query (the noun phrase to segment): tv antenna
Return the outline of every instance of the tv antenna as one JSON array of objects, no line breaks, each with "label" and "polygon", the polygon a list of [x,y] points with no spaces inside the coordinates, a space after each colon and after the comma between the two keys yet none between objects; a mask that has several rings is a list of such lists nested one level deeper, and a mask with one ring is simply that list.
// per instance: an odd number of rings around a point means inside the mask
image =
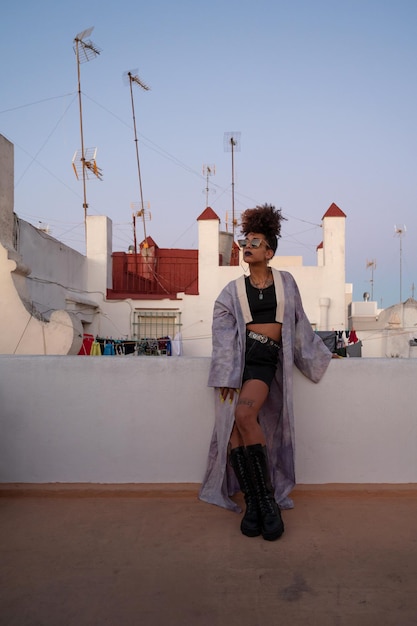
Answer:
[{"label": "tv antenna", "polygon": [[203,167],[203,174],[206,178],[206,186],[205,190],[202,191],[206,193],[206,209],[208,206],[208,199],[209,193],[215,193],[215,189],[209,189],[209,177],[215,175],[215,164],[209,165],[204,164]]},{"label": "tv antenna", "polygon": [[399,264],[400,284],[400,304],[402,301],[402,238],[405,234],[406,230],[406,226],[404,224],[402,225],[395,225],[394,228],[395,234],[399,239],[400,243],[399,256]]},{"label": "tv antenna", "polygon": [[233,242],[234,240],[234,234],[236,222],[235,219],[234,196],[234,153],[240,151],[240,141],[241,133],[237,131],[233,131],[231,132],[226,132],[224,135],[224,148],[226,152],[231,152],[232,158],[232,226]]},{"label": "tv antenna", "polygon": [[[134,69],[126,72],[123,75],[124,82],[129,85],[130,91],[132,112],[134,131],[134,138],[136,150],[136,155],[138,175],[140,196],[140,202],[139,209],[135,215],[142,218],[144,237],[144,248],[147,249],[146,218],[146,208],[143,199],[142,180],[141,175],[139,154],[137,132],[136,125],[135,110],[133,94],[133,83],[137,84],[143,91],[149,91],[150,87],[141,80],[137,74],[138,70]],[[135,253],[137,252],[136,245],[136,235],[135,238]]]},{"label": "tv antenna", "polygon": [[83,181],[90,179],[94,177],[102,180],[102,172],[100,168],[98,168],[96,161],[97,148],[84,148],[75,152],[72,161],[73,168],[78,181],[82,177]]},{"label": "tv antenna", "polygon": [[371,278],[369,282],[370,282],[371,286],[371,301],[373,301],[373,296],[374,276],[374,271],[376,268],[376,260],[374,259],[372,260],[367,260],[366,263],[366,269],[372,268],[371,269]]},{"label": "tv antenna", "polygon": [[87,212],[88,206],[86,194],[86,181],[88,178],[88,172],[92,173],[101,180],[102,176],[101,171],[97,166],[95,159],[96,152],[96,148],[88,149],[88,157],[84,145],[82,107],[81,86],[81,76],[80,67],[81,63],[87,62],[99,55],[101,51],[91,40],[87,39],[95,27],[91,27],[74,36],[74,50],[76,55],[77,65],[79,110],[80,124],[81,150],[75,152],[72,162],[77,179],[79,179],[79,173],[81,173],[83,184],[83,198],[84,220],[86,223]]}]

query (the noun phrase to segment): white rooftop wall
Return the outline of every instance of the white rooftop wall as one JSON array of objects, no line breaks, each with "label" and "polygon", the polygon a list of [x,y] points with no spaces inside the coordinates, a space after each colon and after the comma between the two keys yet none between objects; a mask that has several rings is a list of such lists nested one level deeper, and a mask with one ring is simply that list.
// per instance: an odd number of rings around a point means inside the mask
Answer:
[{"label": "white rooftop wall", "polygon": [[[213,390],[206,386],[209,364],[209,358],[167,357],[76,357],[4,356],[0,357],[0,483],[199,483],[203,478],[214,418]],[[297,482],[307,484],[344,483],[417,483],[417,426],[414,396],[411,391],[417,378],[417,360],[381,359],[334,359],[320,384],[314,385],[296,370],[294,380]]]}]

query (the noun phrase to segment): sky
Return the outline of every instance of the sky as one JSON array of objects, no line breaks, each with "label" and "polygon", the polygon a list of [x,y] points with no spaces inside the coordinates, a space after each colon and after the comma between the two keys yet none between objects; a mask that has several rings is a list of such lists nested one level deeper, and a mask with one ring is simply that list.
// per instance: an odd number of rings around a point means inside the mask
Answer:
[{"label": "sky", "polygon": [[[346,214],[346,282],[353,284],[353,300],[360,300],[367,291],[382,309],[417,294],[417,180],[417,1],[409,0],[215,0],[209,3],[198,0],[107,1],[24,0],[2,6],[0,48],[0,133],[14,144],[15,213],[36,226],[48,228],[51,235],[81,252],[85,252],[83,183],[76,178],[72,165],[73,154],[81,148],[80,117],[75,36],[93,26],[88,38],[101,53],[79,66],[84,147],[97,149],[96,161],[103,178],[86,181],[88,215],[107,215],[113,222],[113,251],[126,251],[133,242],[133,213],[141,200],[131,97],[124,75],[129,70],[151,88],[148,92],[134,84],[133,96],[143,200],[147,209],[147,221],[137,220],[137,239],[142,240],[145,230],[161,248],[197,248],[198,239],[197,219],[208,204],[220,216],[222,230],[231,229],[233,194],[236,219],[245,209],[267,202],[281,209],[285,218],[277,254],[302,256],[304,265],[316,265],[316,249],[322,240],[322,217],[333,202]],[[237,142],[232,159],[229,139],[231,132]],[[215,173],[206,178],[207,165]]]}]

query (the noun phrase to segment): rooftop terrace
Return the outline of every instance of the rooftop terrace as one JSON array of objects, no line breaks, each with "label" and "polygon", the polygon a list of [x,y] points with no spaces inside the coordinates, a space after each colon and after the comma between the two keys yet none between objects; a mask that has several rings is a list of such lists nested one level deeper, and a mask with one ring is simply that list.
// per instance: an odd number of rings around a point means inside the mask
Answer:
[{"label": "rooftop terrace", "polygon": [[293,493],[295,509],[282,512],[286,528],[283,538],[273,543],[240,535],[238,515],[197,500],[198,484],[204,473],[213,420],[213,392],[206,387],[209,359],[180,357],[26,357],[0,356],[0,626],[366,626],[417,626],[417,427],[414,390],[417,377],[417,359],[333,359],[322,381],[316,386],[296,372],[294,378],[296,426],[296,471],[298,484]]},{"label": "rooftop terrace", "polygon": [[2,486],[0,492],[0,526],[1,548],[0,623],[5,626],[117,626],[254,626],[284,624],[295,626],[409,626],[417,624],[417,488],[363,485],[297,487],[294,493],[295,509],[282,512],[286,529],[281,539],[274,543],[241,535],[239,529],[240,515],[197,501],[197,485],[136,486],[132,488],[55,486]]}]

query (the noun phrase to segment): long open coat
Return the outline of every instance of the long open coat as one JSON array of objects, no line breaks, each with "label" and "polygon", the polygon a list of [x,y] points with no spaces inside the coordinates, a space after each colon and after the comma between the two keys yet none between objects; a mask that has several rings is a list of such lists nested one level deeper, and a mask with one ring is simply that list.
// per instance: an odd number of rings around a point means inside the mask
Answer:
[{"label": "long open coat", "polygon": [[[265,435],[272,482],[276,500],[281,508],[293,508],[293,501],[288,497],[295,484],[294,453],[293,377],[293,364],[313,382],[318,382],[324,374],[332,356],[322,340],[313,330],[304,312],[297,284],[290,273],[273,269],[273,274],[277,299],[276,321],[282,322],[282,347],[279,353],[278,367],[267,398],[259,414],[259,421]],[[244,366],[246,326],[252,319],[246,293],[244,275],[226,285],[218,297],[214,306],[212,333],[213,350],[208,385],[215,388],[215,423],[209,450],[207,469],[199,494],[201,500],[239,512],[240,508],[230,497],[240,489],[228,459],[228,444],[234,422],[234,412],[238,394],[236,394],[232,403],[220,401],[219,387],[240,389]]]}]

